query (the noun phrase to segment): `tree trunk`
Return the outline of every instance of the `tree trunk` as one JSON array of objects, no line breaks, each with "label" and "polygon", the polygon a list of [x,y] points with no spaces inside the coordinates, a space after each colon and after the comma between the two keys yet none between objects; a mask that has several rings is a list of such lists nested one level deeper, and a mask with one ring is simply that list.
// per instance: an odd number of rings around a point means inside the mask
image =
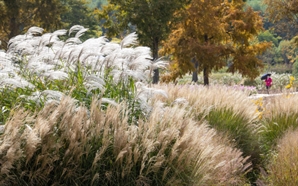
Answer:
[{"label": "tree trunk", "polygon": [[14,17],[10,19],[10,28],[9,39],[10,39],[15,36],[16,36],[20,33],[18,27],[18,23],[17,25],[16,18]]},{"label": "tree trunk", "polygon": [[[207,86],[209,85],[209,69],[206,67],[203,68],[203,73],[204,85]],[[204,34],[204,39],[207,44],[209,40],[208,38],[208,35],[206,34]]]},{"label": "tree trunk", "polygon": [[198,76],[197,71],[194,71],[192,74],[192,82],[195,82],[195,84],[198,80]]},{"label": "tree trunk", "polygon": [[193,71],[192,76],[192,82],[197,82],[198,80],[198,62],[194,57],[191,61],[193,62],[191,63],[194,63],[195,70]]},{"label": "tree trunk", "polygon": [[209,85],[209,75],[208,68],[206,67],[204,67],[203,72],[204,85]]},{"label": "tree trunk", "polygon": [[19,34],[20,34],[19,26],[18,22],[18,18],[20,15],[20,10],[19,6],[17,2],[17,0],[4,0],[5,5],[8,11],[7,17],[8,16],[10,17],[9,22],[9,30],[8,39],[10,39],[15,36]]},{"label": "tree trunk", "polygon": [[[158,50],[159,40],[156,36],[153,42],[152,50],[153,56],[153,61],[157,60],[158,58]],[[159,70],[158,68],[153,70],[154,74],[153,75],[153,79],[152,83],[155,84],[157,84],[159,81]]]},{"label": "tree trunk", "polygon": [[157,84],[159,81],[159,69],[154,69],[156,70],[153,70],[154,73],[153,78],[152,84],[153,82],[153,84]]}]

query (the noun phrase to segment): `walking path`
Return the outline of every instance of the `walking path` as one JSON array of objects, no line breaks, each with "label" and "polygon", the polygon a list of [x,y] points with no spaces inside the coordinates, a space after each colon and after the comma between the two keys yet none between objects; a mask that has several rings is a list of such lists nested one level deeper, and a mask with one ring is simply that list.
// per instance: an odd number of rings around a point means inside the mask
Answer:
[{"label": "walking path", "polygon": [[290,93],[279,93],[265,94],[256,94],[249,96],[250,98],[255,99],[262,98],[271,97],[284,95],[291,94],[298,94],[298,92],[292,92]]}]

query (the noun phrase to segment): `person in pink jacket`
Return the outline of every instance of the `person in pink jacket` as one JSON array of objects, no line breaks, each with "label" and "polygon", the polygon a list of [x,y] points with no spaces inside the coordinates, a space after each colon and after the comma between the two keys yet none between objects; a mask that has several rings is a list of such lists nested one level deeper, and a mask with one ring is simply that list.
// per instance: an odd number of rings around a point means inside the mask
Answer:
[{"label": "person in pink jacket", "polygon": [[265,78],[265,82],[268,95],[269,93],[269,88],[271,87],[272,83],[271,75],[268,75],[266,79]]}]

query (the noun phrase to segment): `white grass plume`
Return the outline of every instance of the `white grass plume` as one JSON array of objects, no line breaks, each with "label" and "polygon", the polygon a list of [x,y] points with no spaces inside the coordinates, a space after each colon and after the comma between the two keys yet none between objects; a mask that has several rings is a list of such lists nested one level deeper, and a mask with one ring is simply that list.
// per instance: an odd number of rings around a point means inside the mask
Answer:
[{"label": "white grass plume", "polygon": [[162,60],[164,58],[159,58],[155,60],[152,62],[152,67],[150,68],[155,69],[161,68],[162,69],[166,69],[168,65],[168,61]]},{"label": "white grass plume", "polygon": [[34,88],[34,85],[33,85],[27,81],[23,79],[7,78],[3,79],[0,79],[0,86],[5,86],[13,88],[26,88],[26,87],[30,88]]},{"label": "white grass plume", "polygon": [[136,33],[134,33],[136,32],[132,33],[126,36],[120,43],[121,48],[123,48],[133,45],[137,45],[138,43],[138,37]]},{"label": "white grass plume", "polygon": [[78,38],[82,36],[85,32],[89,30],[88,28],[84,28],[80,30],[76,33],[75,37]]},{"label": "white grass plume", "polygon": [[[69,34],[68,35],[72,34],[74,32],[78,32],[86,30],[85,29],[83,26],[79,25],[76,25],[72,26],[69,30]],[[76,38],[78,38],[77,36]]]},{"label": "white grass plume", "polygon": [[61,80],[66,79],[68,78],[68,74],[66,72],[62,71],[57,71],[51,70],[46,72],[42,75],[52,80]]},{"label": "white grass plume", "polygon": [[30,27],[27,32],[26,34],[31,35],[41,35],[43,33],[44,29],[39,27],[33,26],[34,27]]},{"label": "white grass plume", "polygon": [[88,92],[92,91],[90,90],[98,89],[103,91],[104,89],[105,81],[101,78],[95,75],[89,75],[91,76],[87,76],[85,79],[84,85],[87,87]]},{"label": "white grass plume", "polygon": [[60,101],[61,99],[64,95],[63,93],[59,91],[49,90],[45,90],[41,92],[41,96],[42,95],[46,96],[47,100],[53,100]]}]

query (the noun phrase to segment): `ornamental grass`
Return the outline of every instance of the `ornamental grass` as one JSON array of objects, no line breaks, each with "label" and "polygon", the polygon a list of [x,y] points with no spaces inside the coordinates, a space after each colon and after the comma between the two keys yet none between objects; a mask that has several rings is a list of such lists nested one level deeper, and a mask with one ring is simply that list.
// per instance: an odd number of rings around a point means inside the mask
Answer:
[{"label": "ornamental grass", "polygon": [[256,111],[258,108],[254,101],[248,98],[249,92],[245,92],[223,86],[212,86],[208,87],[193,85],[176,86],[172,85],[165,85],[163,86],[158,86],[158,88],[165,90],[168,94],[167,104],[177,103],[176,102],[187,105],[187,109],[194,115],[196,120],[199,121],[205,120],[211,128],[214,128],[220,135],[227,136],[231,143],[234,143],[238,149],[241,149],[245,156],[250,156],[250,159],[257,170],[261,163],[258,134],[260,127],[258,120],[260,114]]},{"label": "ornamental grass", "polygon": [[284,95],[276,96],[271,98],[267,98],[263,113],[263,119],[261,120],[262,124],[260,135],[262,141],[261,143],[261,147],[263,151],[270,155],[271,151],[274,150],[277,144],[277,140],[283,136],[285,132],[291,129],[295,130],[298,126],[298,108],[296,103],[298,102],[298,95],[294,94],[282,94]]},{"label": "ornamental grass", "polygon": [[277,140],[276,152],[271,157],[267,166],[266,165],[267,172],[266,176],[264,174],[263,180],[267,185],[272,186],[294,185],[298,185],[298,170],[297,172],[298,160],[298,130],[290,129],[284,133],[281,138]]},{"label": "ornamental grass", "polygon": [[128,121],[128,114],[125,103],[114,106],[108,106],[107,110],[102,109],[101,100],[93,99],[90,109],[82,105],[77,105],[71,97],[64,97],[59,104],[54,102],[47,104],[41,111],[34,113],[20,108],[15,110],[6,124],[4,132],[0,137],[0,185],[129,185],[242,185],[246,183],[245,174],[250,168],[248,157],[244,157],[241,151],[233,146],[228,139],[220,135],[203,121],[192,120],[191,114],[186,108],[175,105],[171,107],[161,107],[156,103],[153,107],[149,119],[139,120],[138,125],[130,125]]}]

